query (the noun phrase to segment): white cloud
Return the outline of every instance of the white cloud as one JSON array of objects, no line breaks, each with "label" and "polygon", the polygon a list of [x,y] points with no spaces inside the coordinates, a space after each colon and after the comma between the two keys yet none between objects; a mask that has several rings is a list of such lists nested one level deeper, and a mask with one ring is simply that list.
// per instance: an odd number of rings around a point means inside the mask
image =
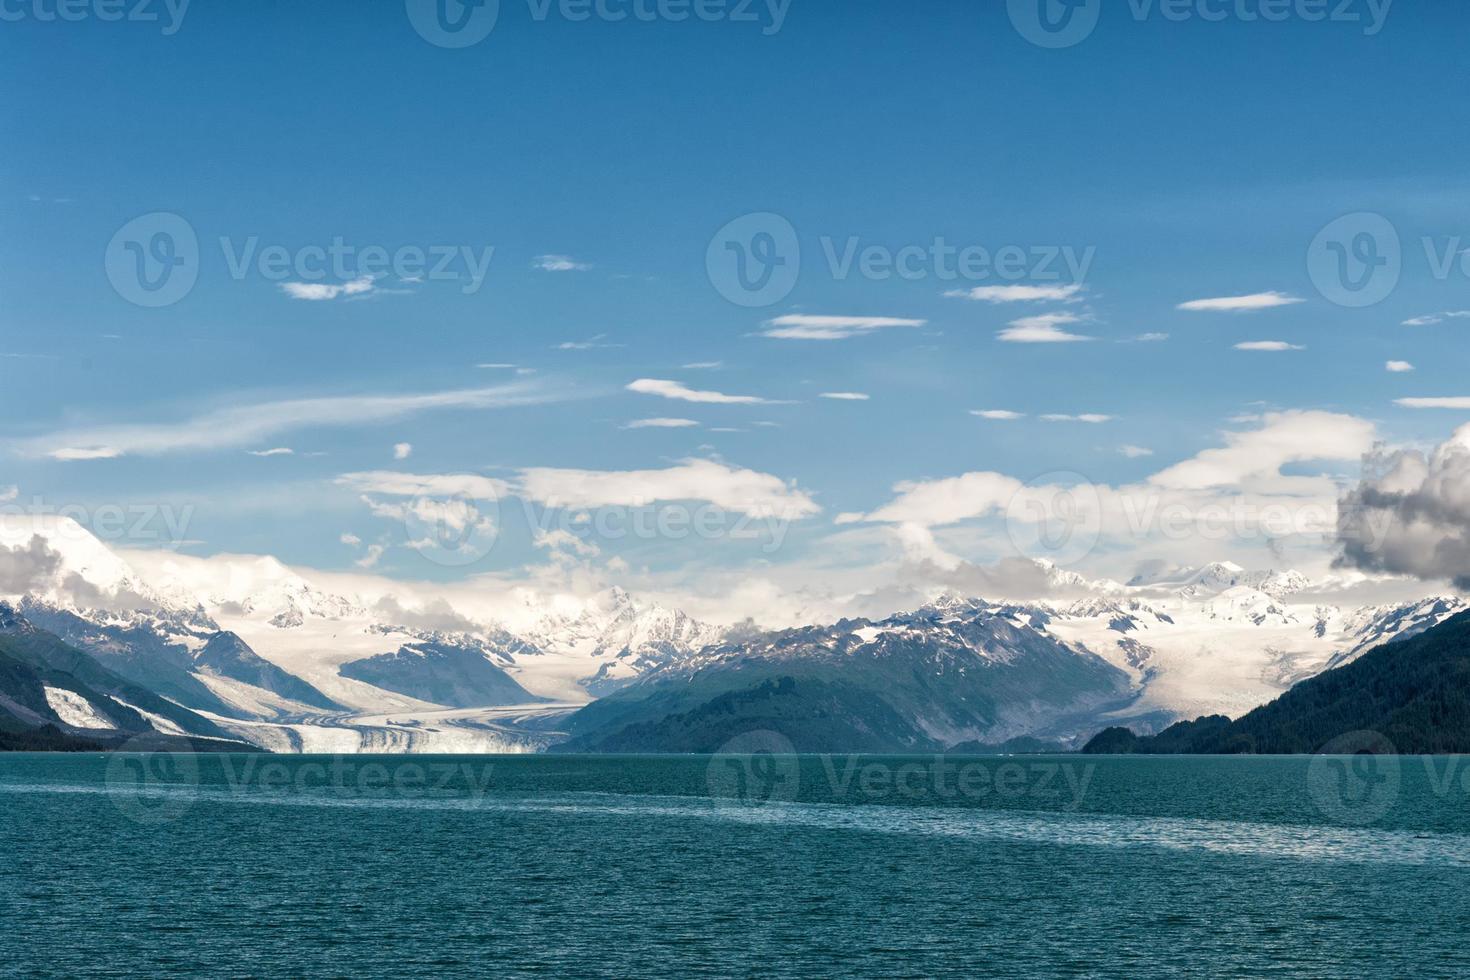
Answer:
[{"label": "white cloud", "polygon": [[1078,422],[1092,424],[1102,424],[1113,420],[1113,416],[1104,414],[1088,413],[1075,415],[1069,414],[1050,413],[1039,416],[1041,420],[1049,422]]},{"label": "white cloud", "polygon": [[362,276],[340,284],[293,282],[283,282],[278,285],[291,298],[309,301],[330,301],[342,296],[363,295],[374,291],[374,276]]},{"label": "white cloud", "polygon": [[1119,452],[1127,458],[1133,459],[1149,457],[1154,455],[1154,451],[1149,449],[1132,445],[1124,445],[1119,448]]},{"label": "white cloud", "polygon": [[361,539],[356,535],[349,532],[344,532],[339,536],[339,540],[342,544],[354,547],[362,545]]},{"label": "white cloud", "polygon": [[1401,325],[1413,327],[1439,324],[1446,319],[1459,319],[1470,318],[1470,310],[1460,310],[1458,311],[1448,311],[1415,317],[1403,321]]},{"label": "white cloud", "polygon": [[757,517],[774,516],[790,519],[811,516],[821,511],[811,496],[775,476],[747,469],[738,469],[712,460],[687,459],[674,466],[661,469],[618,471],[546,468],[531,468],[520,471],[516,492],[523,497],[559,508],[593,508],[609,506],[646,506],[653,503],[676,501],[706,501],[724,509]]},{"label": "white cloud", "polygon": [[10,486],[0,487],[0,503],[7,503],[15,501],[19,495],[19,487],[15,485],[8,485]]},{"label": "white cloud", "polygon": [[1024,484],[1016,478],[993,472],[972,472],[956,477],[927,481],[907,481],[894,486],[897,499],[868,515],[842,514],[836,520],[840,524],[863,521],[917,525],[921,527],[944,526],[1005,508],[1022,488]]},{"label": "white cloud", "polygon": [[1412,575],[1425,580],[1451,579],[1459,590],[1470,589],[1470,461],[1470,426],[1463,426],[1431,453],[1411,450],[1393,452],[1380,447],[1366,462],[1360,484],[1346,495],[1337,526],[1337,540],[1342,550],[1339,564],[1369,572]]},{"label": "white cloud", "polygon": [[[363,500],[375,516],[402,523],[407,527],[444,527],[458,534],[471,529],[483,535],[493,534],[495,527],[493,515],[484,512],[475,501],[461,496],[442,498],[417,496],[403,503],[382,502],[363,495]],[[437,547],[436,543],[430,540],[409,541],[410,547]]]},{"label": "white cloud", "polygon": [[600,549],[594,544],[563,528],[544,530],[533,527],[533,546],[553,552],[567,552],[584,558],[594,556],[600,553]]},{"label": "white cloud", "polygon": [[682,365],[682,369],[691,370],[716,370],[721,368],[725,365],[723,361],[705,361],[703,362],[693,362]]},{"label": "white cloud", "polygon": [[1212,312],[1251,312],[1305,302],[1301,299],[1275,290],[1261,293],[1237,296],[1211,298],[1188,301],[1178,305],[1178,310]]},{"label": "white cloud", "polygon": [[1415,371],[1415,366],[1410,362],[1399,360],[1390,360],[1386,362],[1385,369],[1391,373],[1406,373]]},{"label": "white cloud", "polygon": [[1159,332],[1152,332],[1139,335],[1133,338],[1134,341],[1144,343],[1163,342],[1170,339],[1170,334]]},{"label": "white cloud", "polygon": [[1016,420],[1024,418],[1024,414],[1008,410],[991,409],[989,410],[971,410],[969,414],[982,418],[990,420]]},{"label": "white cloud", "polygon": [[1420,409],[1439,409],[1470,410],[1470,397],[1461,396],[1453,397],[1414,397],[1397,399],[1395,403],[1402,407]]},{"label": "white cloud", "polygon": [[655,379],[638,379],[626,386],[626,390],[637,393],[653,395],[669,399],[708,404],[775,404],[761,397],[744,395],[731,395],[714,391],[694,390],[676,381]]},{"label": "white cloud", "polygon": [[[1168,468],[1150,478],[1152,485],[1175,489],[1202,489],[1237,485],[1270,477],[1287,464],[1318,460],[1358,459],[1373,447],[1376,427],[1370,422],[1351,416],[1320,411],[1290,411],[1264,414],[1259,429],[1243,432],[1225,432],[1226,447],[1203,451],[1192,459]],[[1279,481],[1310,479],[1279,477]]]},{"label": "white cloud", "polygon": [[260,457],[287,456],[296,454],[293,449],[286,447],[277,447],[265,450],[257,450],[247,451],[249,455]]},{"label": "white cloud", "polygon": [[659,418],[648,418],[631,421],[623,427],[627,429],[660,428],[681,428],[696,427],[700,424],[694,420],[679,418],[657,417]]},{"label": "white cloud", "polygon": [[854,392],[823,392],[818,396],[825,399],[849,401],[865,401],[870,400],[869,394]]},{"label": "white cloud", "polygon": [[414,474],[391,471],[367,471],[343,474],[335,479],[337,484],[358,492],[405,497],[464,497],[477,500],[495,500],[510,493],[512,488],[506,481],[475,474]]},{"label": "white cloud", "polygon": [[512,363],[496,362],[488,362],[484,363],[479,363],[475,366],[480,369],[514,369],[518,366]]},{"label": "white cloud", "polygon": [[393,445],[393,456],[395,460],[403,460],[408,458],[412,454],[413,448],[412,444],[405,442],[400,442]]},{"label": "white cloud", "polygon": [[[537,467],[522,469],[508,481],[472,474],[413,474],[385,471],[349,473],[337,477],[336,484],[365,495],[415,498],[414,508],[421,502],[452,503],[455,497],[465,502],[516,496],[552,507],[573,509],[612,506],[638,507],[670,501],[705,501],[731,511],[758,517],[775,516],[794,519],[820,513],[820,506],[806,493],[776,476],[704,459],[684,459],[676,465],[661,469],[614,471]],[[408,513],[402,506],[382,504],[364,497],[379,516],[398,518]]]},{"label": "white cloud", "polygon": [[64,430],[20,441],[14,445],[21,453],[63,460],[110,458],[129,454],[156,455],[187,451],[209,451],[246,446],[289,431],[321,426],[352,426],[399,419],[426,411],[454,409],[485,409],[544,402],[549,397],[524,384],[454,390],[411,395],[374,395],[319,397],[259,403],[215,410],[176,423],[109,425]]},{"label": "white cloud", "polygon": [[1062,326],[1084,322],[1081,317],[1067,313],[1051,313],[1021,318],[1013,321],[1003,330],[998,333],[998,339],[1005,342],[1018,343],[1064,343],[1088,341],[1094,338],[1061,330]]},{"label": "white cloud", "polygon": [[1235,344],[1233,349],[1241,351],[1268,352],[1305,351],[1305,346],[1291,344],[1283,341],[1255,341]]},{"label": "white cloud", "polygon": [[995,304],[1017,302],[1056,301],[1073,301],[1084,288],[1081,284],[1067,284],[1046,286],[1024,285],[981,286],[966,290],[960,289],[944,292],[946,297],[967,299]]},{"label": "white cloud", "polygon": [[64,447],[58,448],[45,454],[58,461],[76,461],[117,458],[124,455],[125,451],[119,448],[111,446],[94,446],[92,447]]},{"label": "white cloud", "polygon": [[881,329],[900,327],[921,327],[928,322],[923,319],[880,317],[861,317],[791,314],[769,320],[761,334],[766,337],[780,339],[815,340],[842,340],[865,335]]},{"label": "white cloud", "polygon": [[1281,468],[1303,462],[1360,459],[1377,438],[1373,424],[1365,420],[1322,412],[1286,412],[1265,416],[1260,430],[1226,434],[1227,446],[1209,449],[1142,482],[1119,486],[1064,479],[1026,482],[1001,472],[973,472],[954,477],[897,484],[892,501],[868,514],[840,514],[837,523],[875,522],[925,529],[1003,518],[1004,531],[993,524],[973,528],[991,549],[1019,548],[1049,522],[1061,522],[1085,546],[1091,533],[1100,547],[1134,549],[1149,544],[1176,550],[1187,546],[1196,559],[1211,560],[1229,540],[1277,541],[1293,535],[1317,543],[1336,526],[1339,483],[1331,476],[1287,476]]},{"label": "white cloud", "polygon": [[536,256],[532,266],[542,271],[552,272],[585,271],[592,268],[591,264],[577,261],[567,255],[555,254]]},{"label": "white cloud", "polygon": [[364,555],[353,563],[358,567],[366,569],[376,566],[384,553],[385,549],[383,545],[377,544],[373,544],[368,546]]},{"label": "white cloud", "polygon": [[554,345],[553,349],[567,351],[582,351],[586,350],[619,348],[626,345],[615,343],[604,343],[607,334],[600,334],[585,340],[564,342]]}]

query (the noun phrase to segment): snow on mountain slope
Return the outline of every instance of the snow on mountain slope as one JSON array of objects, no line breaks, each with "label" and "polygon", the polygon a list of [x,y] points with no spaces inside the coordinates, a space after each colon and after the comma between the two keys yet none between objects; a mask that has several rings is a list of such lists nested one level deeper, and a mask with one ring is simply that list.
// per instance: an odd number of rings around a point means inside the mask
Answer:
[{"label": "snow on mountain slope", "polygon": [[24,587],[0,591],[13,598],[27,595],[70,607],[81,605],[127,609],[154,608],[184,611],[140,578],[133,568],[72,518],[52,515],[40,516],[0,514],[0,547],[14,552],[16,565],[24,555],[24,568],[30,573]]},{"label": "snow on mountain slope", "polygon": [[142,717],[157,731],[163,734],[184,736],[188,734],[181,726],[166,717],[143,709],[120,699],[114,699]]},{"label": "snow on mountain slope", "polygon": [[1221,713],[1236,717],[1278,696],[1295,683],[1347,661],[1381,643],[1416,634],[1465,608],[1463,599],[1442,597],[1405,605],[1349,609],[1291,602],[1289,597],[1310,587],[1299,573],[1249,572],[1221,563],[1193,573],[1130,586],[1149,595],[1124,615],[1089,602],[1060,609],[1045,628],[1069,643],[1090,650],[1130,673],[1141,688],[1140,699],[1119,718],[1158,716],[1176,720]]},{"label": "snow on mountain slope", "polygon": [[575,744],[601,751],[711,751],[748,726],[773,726],[808,751],[839,751],[861,744],[869,751],[934,750],[970,741],[999,742],[1022,735],[1056,734],[1066,738],[1094,731],[1097,717],[1132,701],[1128,676],[1094,655],[1074,649],[1036,626],[1048,616],[1039,608],[947,596],[932,605],[877,621],[858,619],[763,634],[712,647],[657,668],[626,689],[583,710],[567,722]]},{"label": "snow on mountain slope", "polygon": [[693,619],[682,612],[654,604],[643,604],[618,587],[579,601],[567,597],[532,612],[520,633],[540,654],[520,660],[527,677],[520,681],[535,694],[571,701],[606,695],[649,671],[688,656],[723,639],[725,630]]},{"label": "snow on mountain slope", "polygon": [[44,695],[49,706],[64,723],[76,728],[105,730],[118,728],[116,724],[100,710],[85,698],[76,692],[56,687],[44,686]]}]

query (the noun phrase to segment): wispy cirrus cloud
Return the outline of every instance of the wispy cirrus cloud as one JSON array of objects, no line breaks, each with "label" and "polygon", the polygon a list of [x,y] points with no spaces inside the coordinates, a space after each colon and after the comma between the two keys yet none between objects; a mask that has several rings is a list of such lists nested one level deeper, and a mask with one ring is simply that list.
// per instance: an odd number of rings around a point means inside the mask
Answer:
[{"label": "wispy cirrus cloud", "polygon": [[971,415],[989,420],[1011,421],[1025,418],[1025,414],[1009,410],[995,409],[988,409],[986,410],[970,410]]},{"label": "wispy cirrus cloud", "polygon": [[1278,291],[1269,291],[1244,295],[1199,299],[1180,303],[1176,308],[1184,311],[1245,313],[1301,303],[1303,299]]},{"label": "wispy cirrus cloud", "polygon": [[[667,468],[632,470],[599,470],[538,467],[522,468],[513,478],[504,481],[473,474],[412,474],[381,471],[344,474],[336,479],[337,484],[368,496],[423,498],[446,497],[488,500],[510,495],[558,508],[585,509],[609,506],[639,507],[675,501],[705,501],[730,511],[758,517],[775,516],[791,519],[812,516],[822,511],[810,494],[777,476],[706,459],[685,459]],[[383,516],[396,517],[397,508],[379,505]]]},{"label": "wispy cirrus cloud", "polygon": [[1470,396],[1452,396],[1450,397],[1410,397],[1397,399],[1394,403],[1402,407],[1418,409],[1439,409],[1470,410]]},{"label": "wispy cirrus cloud", "polygon": [[892,328],[912,328],[924,326],[928,320],[920,319],[863,316],[845,316],[790,314],[767,321],[761,336],[777,339],[828,341],[841,340],[867,335],[880,330]]},{"label": "wispy cirrus cloud", "polygon": [[1470,310],[1459,310],[1457,311],[1445,311],[1438,313],[1419,316],[1403,320],[1401,325],[1413,327],[1433,325],[1441,323],[1447,319],[1461,319],[1470,318]]},{"label": "wispy cirrus cloud", "polygon": [[1075,422],[1089,424],[1102,424],[1112,421],[1114,416],[1105,414],[1093,413],[1073,414],[1049,413],[1038,416],[1042,421],[1051,422]]},{"label": "wispy cirrus cloud", "polygon": [[477,474],[416,474],[384,470],[344,473],[334,481],[339,485],[357,492],[406,497],[464,497],[475,500],[494,500],[511,493],[511,484],[504,480]]},{"label": "wispy cirrus cloud", "polygon": [[21,454],[69,461],[112,458],[128,455],[154,456],[182,452],[204,452],[247,447],[286,432],[318,427],[347,427],[400,419],[428,411],[487,409],[546,402],[555,397],[540,388],[522,384],[453,390],[406,395],[364,395],[305,398],[263,402],[216,409],[174,422],[139,424],[113,424],[65,429],[12,443],[12,448]]},{"label": "wispy cirrus cloud", "polygon": [[1252,341],[1234,344],[1233,349],[1240,351],[1255,352],[1284,352],[1305,350],[1306,346],[1293,344],[1283,341]]},{"label": "wispy cirrus cloud", "polygon": [[844,401],[869,401],[871,396],[865,393],[853,392],[823,392],[818,396],[824,399]]},{"label": "wispy cirrus cloud", "polygon": [[542,271],[553,272],[587,271],[592,268],[592,264],[578,261],[567,255],[561,254],[544,254],[536,257],[533,263],[533,267]]},{"label": "wispy cirrus cloud", "polygon": [[606,342],[607,334],[599,334],[585,340],[577,341],[567,341],[554,345],[553,349],[565,351],[583,351],[587,350],[619,348],[626,345]]},{"label": "wispy cirrus cloud", "polygon": [[271,449],[261,450],[253,450],[247,451],[249,455],[260,457],[270,457],[295,455],[294,449],[287,447],[276,447]]},{"label": "wispy cirrus cloud", "polygon": [[668,399],[707,404],[780,404],[765,398],[749,395],[731,395],[716,391],[692,389],[677,381],[658,379],[637,379],[626,386],[626,390],[637,393],[652,395]]},{"label": "wispy cirrus cloud", "polygon": [[1062,327],[1085,322],[1083,317],[1068,313],[1049,313],[1021,318],[1013,321],[996,335],[1000,341],[1012,343],[1068,343],[1089,341],[1095,338],[1066,331]]},{"label": "wispy cirrus cloud", "polygon": [[626,429],[669,428],[668,429],[697,427],[701,423],[690,419],[670,417],[657,417],[634,420],[629,422],[622,427]]},{"label": "wispy cirrus cloud", "polygon": [[943,295],[950,298],[961,298],[994,304],[1045,301],[1068,302],[1078,301],[1084,288],[1081,284],[1033,285],[1017,285],[978,286],[968,289],[947,290]]}]

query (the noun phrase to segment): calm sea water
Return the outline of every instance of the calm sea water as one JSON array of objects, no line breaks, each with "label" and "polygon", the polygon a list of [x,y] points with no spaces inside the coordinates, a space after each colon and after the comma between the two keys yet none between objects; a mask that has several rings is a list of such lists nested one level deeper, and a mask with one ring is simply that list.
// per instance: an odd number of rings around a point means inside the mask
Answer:
[{"label": "calm sea water", "polygon": [[499,976],[1463,976],[1470,972],[1470,759],[1090,758],[557,757],[321,757],[0,755],[0,974],[138,976],[177,974],[373,977],[488,973]]}]

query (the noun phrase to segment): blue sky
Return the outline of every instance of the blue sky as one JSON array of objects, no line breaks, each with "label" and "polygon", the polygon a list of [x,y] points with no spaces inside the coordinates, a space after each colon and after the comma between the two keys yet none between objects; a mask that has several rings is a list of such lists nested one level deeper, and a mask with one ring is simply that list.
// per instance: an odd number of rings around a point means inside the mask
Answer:
[{"label": "blue sky", "polygon": [[[778,557],[749,540],[605,542],[593,563],[663,572],[818,560],[871,516],[910,484],[993,471],[1025,481],[1061,470],[1113,488],[1142,482],[1286,411],[1371,421],[1375,440],[1434,445],[1465,421],[1466,410],[1404,408],[1397,398],[1470,396],[1463,379],[1465,318],[1407,327],[1403,321],[1470,307],[1465,270],[1435,271],[1430,256],[1470,246],[1470,191],[1462,167],[1468,109],[1455,96],[1464,13],[1452,5],[1392,4],[1375,35],[1362,23],[1243,20],[1244,2],[1218,22],[1108,6],[1080,44],[1050,51],[1023,38],[1003,4],[790,3],[779,22],[759,3],[756,22],[569,19],[557,4],[540,20],[526,3],[501,0],[493,33],[463,50],[437,46],[416,33],[404,4],[190,4],[170,35],[157,22],[44,19],[48,4],[12,4],[0,35],[9,86],[0,172],[0,378],[4,392],[2,489],[51,505],[189,508],[186,554],[272,553],[291,563],[423,579],[517,572],[555,549],[532,547],[519,503],[500,507],[495,551],[469,568],[425,561],[387,511],[408,499],[343,474],[485,475],[513,498],[528,469],[646,475],[698,458],[773,478],[806,498]],[[293,258],[337,239],[353,251],[453,248],[457,278],[381,276],[332,299],[301,299],[300,274],[231,273],[231,256],[274,246]],[[1325,225],[1360,211],[1383,216],[1401,239],[1403,270],[1382,301],[1360,309],[1335,303],[1308,272],[1308,249]],[[712,284],[705,254],[725,223],[754,212],[778,214],[795,231],[801,270],[789,292],[766,306],[739,306]],[[156,211],[180,216],[198,239],[197,282],[176,302],[157,308],[133,304],[108,279],[120,228]],[[912,278],[833,274],[824,249],[928,250],[941,240],[957,248],[1022,249],[1024,273],[948,280],[922,261]],[[907,522],[953,536],[942,552],[978,563],[1003,557],[992,538],[960,534],[967,518]],[[1079,285],[1066,299],[995,302],[946,296],[959,288]],[[768,337],[781,317],[849,317],[846,340]],[[1010,343],[997,335],[1021,318],[1055,315],[1052,328],[1093,339],[1064,343]],[[771,404],[689,402],[626,389],[642,378]],[[1189,301],[1271,294],[1282,304],[1246,313],[1179,309]],[[1352,475],[1354,461],[1296,456],[1282,473]],[[436,409],[360,401],[472,391]],[[1081,281],[1037,260],[1056,252],[1088,257]],[[1120,577],[1150,549],[1102,549]],[[462,256],[492,250],[483,283],[462,275]],[[241,417],[274,419],[267,434],[231,434]],[[333,288],[364,279],[355,267],[310,283]],[[690,419],[698,426],[628,428],[647,418]],[[1301,350],[1236,351],[1245,342],[1278,342]],[[1043,421],[1042,415],[1109,416],[1107,421]],[[110,458],[54,458],[102,446]],[[871,317],[923,323],[868,327]],[[190,425],[206,434],[174,445]]]}]

